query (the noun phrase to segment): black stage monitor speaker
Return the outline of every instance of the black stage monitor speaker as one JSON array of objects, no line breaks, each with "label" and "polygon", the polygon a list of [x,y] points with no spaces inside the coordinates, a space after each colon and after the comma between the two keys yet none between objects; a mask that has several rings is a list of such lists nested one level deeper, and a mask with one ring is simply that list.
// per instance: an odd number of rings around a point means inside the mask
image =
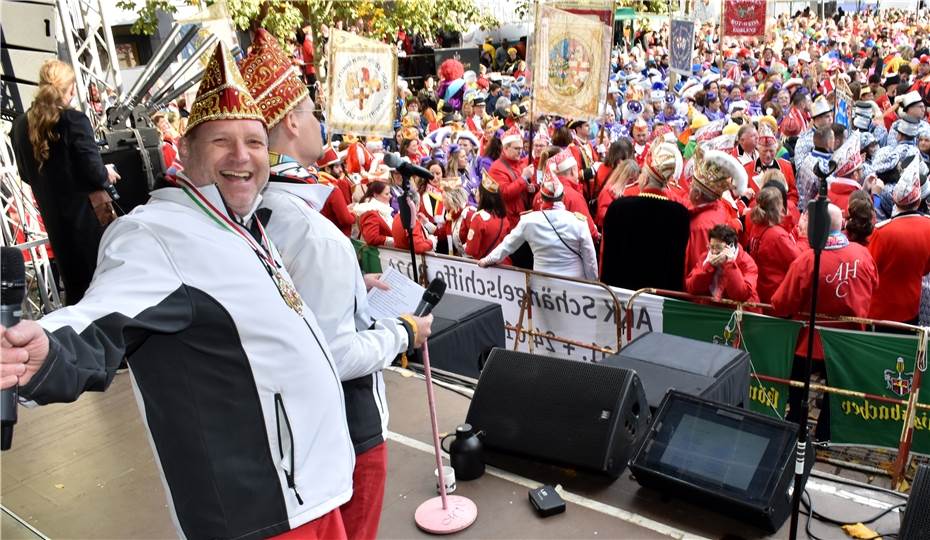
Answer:
[{"label": "black stage monitor speaker", "polygon": [[648,427],[649,411],[643,388],[635,372],[615,367],[510,351],[494,348],[481,374],[467,416],[467,421],[477,430],[484,431],[483,441],[486,448],[592,470],[616,478],[625,468],[638,437]]},{"label": "black stage monitor speaker", "polygon": [[139,131],[151,169],[152,179],[146,172],[146,165],[136,139],[129,130],[110,131],[107,135],[107,147],[101,151],[101,157],[105,164],[114,164],[122,179],[114,186],[121,197],[116,203],[118,215],[127,214],[135,207],[144,204],[148,201],[150,191],[163,187],[165,166],[160,146],[161,136],[155,128],[140,128]]},{"label": "black stage monitor speaker", "polygon": [[749,353],[743,350],[663,333],[652,332],[636,338],[616,354],[605,358],[601,363],[618,367],[635,370],[642,381],[651,410],[655,411],[669,389],[678,390],[714,401],[741,408],[747,406],[750,370]]},{"label": "black stage monitor speaker", "polygon": [[930,540],[930,465],[922,464],[918,468],[913,482],[905,511],[902,518],[902,523],[899,533],[899,540]]},{"label": "black stage monitor speaker", "polygon": [[[644,437],[630,463],[630,468],[640,485],[689,500],[700,506],[729,515],[735,519],[753,524],[771,532],[778,530],[790,514],[791,500],[789,489],[793,485],[797,428],[796,424],[714,402],[678,391],[670,391],[658,409],[651,427]],[[814,460],[813,445],[808,445],[804,477],[805,484]]]}]

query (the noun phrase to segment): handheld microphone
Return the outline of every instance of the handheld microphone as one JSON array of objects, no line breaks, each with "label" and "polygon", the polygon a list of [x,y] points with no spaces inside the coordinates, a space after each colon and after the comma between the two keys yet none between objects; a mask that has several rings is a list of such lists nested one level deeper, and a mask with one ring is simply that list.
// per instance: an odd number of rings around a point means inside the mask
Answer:
[{"label": "handheld microphone", "polygon": [[[0,324],[7,328],[14,326],[20,321],[22,313],[22,304],[25,293],[25,272],[23,254],[18,248],[8,247],[1,247],[0,252],[0,311]],[[14,426],[17,421],[18,392],[16,386],[0,391],[0,446],[0,450],[8,450],[11,446]]]},{"label": "handheld microphone", "polygon": [[384,153],[384,163],[389,167],[395,169],[403,175],[406,176],[416,176],[430,181],[433,177],[433,174],[428,170],[403,159],[399,155],[392,153]]},{"label": "handheld microphone", "polygon": [[444,294],[446,288],[446,284],[441,278],[434,278],[424,292],[422,299],[416,309],[414,315],[420,317],[427,316],[440,301]]}]

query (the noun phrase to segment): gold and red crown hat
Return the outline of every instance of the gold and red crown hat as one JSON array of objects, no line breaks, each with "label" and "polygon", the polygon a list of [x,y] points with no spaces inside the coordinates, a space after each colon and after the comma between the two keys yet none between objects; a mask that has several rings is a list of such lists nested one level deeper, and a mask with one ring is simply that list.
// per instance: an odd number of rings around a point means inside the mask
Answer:
[{"label": "gold and red crown hat", "polygon": [[309,92],[287,55],[280,47],[275,37],[265,30],[260,28],[256,31],[250,54],[242,62],[240,67],[243,78],[250,92],[254,97],[270,129],[274,127],[282,118],[308,96]]},{"label": "gold and red crown hat", "polygon": [[259,108],[249,91],[226,45],[221,40],[212,52],[199,87],[190,113],[187,130],[189,131],[198,125],[208,121],[241,119],[256,120],[267,126],[266,121]]}]

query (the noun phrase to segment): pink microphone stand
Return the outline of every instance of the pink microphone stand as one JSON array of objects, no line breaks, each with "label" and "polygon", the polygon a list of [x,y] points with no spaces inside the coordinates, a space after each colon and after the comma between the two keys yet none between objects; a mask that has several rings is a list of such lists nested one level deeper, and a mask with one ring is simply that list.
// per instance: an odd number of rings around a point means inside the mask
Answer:
[{"label": "pink microphone stand", "polygon": [[449,534],[463,530],[473,524],[477,518],[477,508],[474,502],[465,497],[454,495],[447,495],[444,476],[435,400],[432,381],[427,342],[424,342],[422,349],[423,360],[431,422],[436,465],[438,472],[438,479],[440,496],[429,499],[421,504],[415,512],[415,521],[418,527],[426,532],[434,534]]}]

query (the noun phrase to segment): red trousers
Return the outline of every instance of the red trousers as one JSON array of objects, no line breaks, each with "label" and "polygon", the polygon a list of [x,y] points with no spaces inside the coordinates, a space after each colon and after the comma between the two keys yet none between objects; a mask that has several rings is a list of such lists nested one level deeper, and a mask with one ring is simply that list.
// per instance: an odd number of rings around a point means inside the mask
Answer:
[{"label": "red trousers", "polygon": [[374,540],[377,534],[383,503],[386,479],[387,454],[386,443],[382,443],[356,456],[356,462],[353,474],[353,497],[340,508],[345,527],[347,538],[354,540]]},{"label": "red trousers", "polygon": [[335,509],[326,514],[297,528],[277,536],[271,537],[274,540],[346,540],[347,538],[341,515],[339,509]]}]

